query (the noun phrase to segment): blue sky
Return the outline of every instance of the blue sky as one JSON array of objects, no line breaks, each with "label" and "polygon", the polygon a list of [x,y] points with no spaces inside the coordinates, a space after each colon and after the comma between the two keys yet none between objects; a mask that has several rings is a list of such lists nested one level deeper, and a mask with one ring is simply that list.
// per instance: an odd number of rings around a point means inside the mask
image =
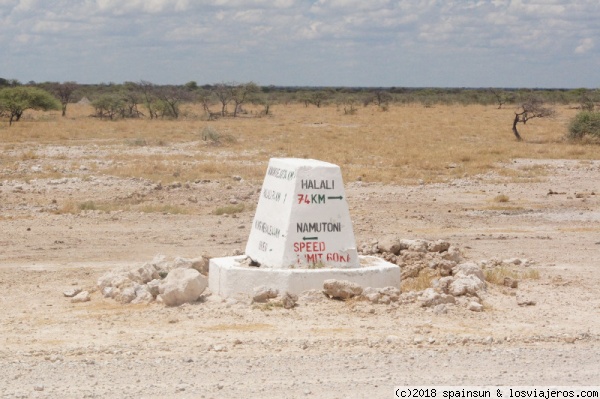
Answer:
[{"label": "blue sky", "polygon": [[303,0],[79,0],[0,0],[0,77],[39,82],[72,80],[82,83],[117,82],[147,80],[159,84],[239,82],[253,81],[263,85],[442,87],[550,87],[555,88],[600,87],[600,0]]}]

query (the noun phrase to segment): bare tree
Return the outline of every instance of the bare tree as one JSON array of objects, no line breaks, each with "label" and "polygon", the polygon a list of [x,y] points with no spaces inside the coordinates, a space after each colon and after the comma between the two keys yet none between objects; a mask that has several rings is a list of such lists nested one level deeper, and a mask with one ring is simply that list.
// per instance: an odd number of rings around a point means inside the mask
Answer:
[{"label": "bare tree", "polygon": [[515,112],[515,116],[513,123],[512,130],[517,140],[521,142],[522,138],[517,129],[517,124],[520,123],[526,124],[530,119],[548,117],[552,116],[554,114],[554,110],[550,108],[544,106],[544,102],[541,99],[534,97],[528,99],[520,105],[519,109]]},{"label": "bare tree", "polygon": [[502,109],[500,108],[506,103],[514,101],[514,94],[512,93],[506,93],[505,91],[498,89],[490,88],[489,90],[494,96],[498,105],[498,109]]},{"label": "bare tree", "polygon": [[138,109],[138,105],[143,101],[143,95],[138,84],[133,82],[125,82],[119,94],[124,102],[124,109],[125,113],[124,117],[133,118],[139,118],[145,115]]},{"label": "bare tree", "polygon": [[73,94],[80,86],[75,82],[70,81],[70,82],[59,83],[51,84],[50,89],[53,94],[58,98],[61,104],[62,116],[65,117],[68,103],[72,100]]},{"label": "bare tree", "polygon": [[277,102],[276,97],[272,92],[265,93],[259,93],[253,97],[252,101],[256,104],[262,105],[263,109],[262,113],[265,115],[271,115],[271,107]]},{"label": "bare tree", "polygon": [[213,91],[218,99],[222,106],[221,113],[222,116],[225,117],[227,112],[227,104],[232,101],[231,94],[231,90],[230,86],[224,83],[220,83],[213,86]]},{"label": "bare tree", "polygon": [[158,118],[158,107],[156,103],[157,99],[155,94],[156,88],[154,84],[148,81],[142,80],[137,84],[144,100],[144,104],[147,109],[151,119]]},{"label": "bare tree", "polygon": [[158,86],[155,91],[155,94],[161,102],[162,116],[167,116],[176,119],[179,117],[180,112],[179,107],[181,102],[189,100],[193,97],[191,93],[183,88],[176,86]]},{"label": "bare tree", "polygon": [[[389,103],[393,98],[391,94],[388,91],[384,90],[377,90],[372,93],[372,96],[368,99],[381,109],[383,110],[388,108],[389,107]],[[365,100],[365,105],[369,105],[368,104]]]}]

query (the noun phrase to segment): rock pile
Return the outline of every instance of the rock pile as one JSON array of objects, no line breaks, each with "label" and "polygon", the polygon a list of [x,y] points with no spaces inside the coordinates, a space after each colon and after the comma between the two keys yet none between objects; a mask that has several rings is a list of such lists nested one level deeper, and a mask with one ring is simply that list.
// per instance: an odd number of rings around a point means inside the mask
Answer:
[{"label": "rock pile", "polygon": [[208,258],[202,257],[192,259],[176,258],[171,262],[167,261],[165,257],[159,255],[150,262],[138,267],[117,269],[109,272],[98,279],[97,284],[103,296],[107,298],[111,298],[123,304],[132,303],[149,303],[154,301],[161,302],[168,306],[177,306],[184,303],[196,301],[207,287]]},{"label": "rock pile", "polygon": [[427,268],[438,270],[441,276],[447,276],[451,274],[451,270],[463,259],[460,251],[457,247],[452,245],[447,241],[442,240],[432,241],[424,240],[392,239],[388,239],[366,243],[360,246],[359,252],[365,255],[374,255],[382,257],[387,261],[396,264],[402,268],[401,279],[404,280],[410,278],[417,277],[423,269]]},{"label": "rock pile", "polygon": [[[459,248],[443,240],[432,241],[426,240],[392,239],[388,239],[361,244],[359,250],[362,254],[378,256],[398,265],[401,269],[401,278],[404,285],[410,285],[411,279],[416,279],[424,273],[431,278],[430,286],[421,291],[407,292],[400,296],[400,301],[404,303],[417,302],[423,307],[432,309],[437,313],[445,313],[448,305],[459,305],[476,312],[483,310],[482,299],[486,293],[487,285],[484,270],[492,270],[497,268],[521,266],[526,267],[531,264],[530,260],[514,258],[503,260],[493,259],[477,262],[465,261]],[[501,284],[506,287],[516,289],[518,285],[518,280],[511,277],[504,277]],[[530,306],[536,302],[529,300],[521,300],[518,304],[522,306]],[[364,289],[362,295],[369,299],[377,296],[366,294]]]}]

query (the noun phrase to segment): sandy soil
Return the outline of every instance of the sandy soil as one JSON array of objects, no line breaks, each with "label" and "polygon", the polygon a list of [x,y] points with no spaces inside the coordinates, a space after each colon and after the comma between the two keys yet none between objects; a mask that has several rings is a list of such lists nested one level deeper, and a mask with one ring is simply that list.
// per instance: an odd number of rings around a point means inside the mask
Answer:
[{"label": "sandy soil", "polygon": [[[301,300],[295,309],[267,308],[241,303],[230,305],[206,295],[200,302],[169,309],[161,305],[120,305],[94,291],[90,302],[74,305],[61,292],[75,286],[93,290],[98,276],[118,266],[139,265],[162,253],[168,257],[225,256],[244,248],[253,214],[251,209],[234,216],[215,216],[213,210],[232,201],[256,205],[260,182],[235,181],[201,181],[160,189],[144,180],[121,180],[81,169],[75,178],[0,181],[0,397],[50,397],[73,398],[90,397],[158,398],[307,397],[340,398],[392,397],[394,385],[600,385],[600,275],[597,258],[600,247],[600,162],[517,160],[504,168],[542,168],[546,173],[528,182],[513,183],[493,174],[433,185],[401,186],[346,182],[346,190],[358,243],[390,237],[444,239],[460,247],[468,260],[526,258],[532,261],[541,278],[523,281],[516,291],[489,284],[481,314],[453,306],[447,314],[437,314],[414,303],[384,305],[326,300]],[[68,202],[109,201],[136,197],[155,205],[172,204],[194,208],[194,214],[86,211],[76,214],[55,212]],[[519,307],[514,296],[518,293],[536,300],[536,306]],[[39,159],[24,162],[23,168],[52,168]],[[492,201],[499,193],[510,197],[506,204]]]}]

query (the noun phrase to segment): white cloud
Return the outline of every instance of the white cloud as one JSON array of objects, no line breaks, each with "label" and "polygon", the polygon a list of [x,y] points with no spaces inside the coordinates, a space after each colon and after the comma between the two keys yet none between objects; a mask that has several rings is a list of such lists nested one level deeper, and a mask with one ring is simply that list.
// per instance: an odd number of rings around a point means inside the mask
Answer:
[{"label": "white cloud", "polygon": [[20,12],[26,12],[36,8],[37,4],[37,0],[19,0],[19,1],[15,8],[15,11]]},{"label": "white cloud", "polygon": [[585,38],[580,41],[579,47],[578,45],[575,49],[575,53],[578,54],[583,54],[589,52],[594,46],[594,42],[592,38]]}]

